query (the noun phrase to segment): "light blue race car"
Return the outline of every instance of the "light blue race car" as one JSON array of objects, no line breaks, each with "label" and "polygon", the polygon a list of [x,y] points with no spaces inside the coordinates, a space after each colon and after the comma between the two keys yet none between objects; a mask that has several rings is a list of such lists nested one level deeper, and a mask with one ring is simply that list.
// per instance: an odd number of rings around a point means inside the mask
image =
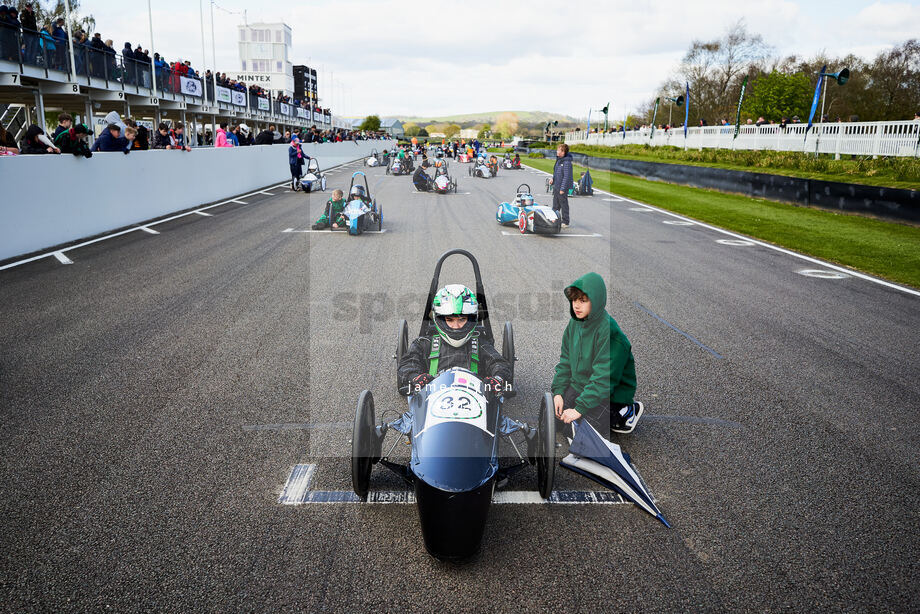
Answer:
[{"label": "light blue race car", "polygon": [[540,234],[557,234],[561,232],[561,217],[551,208],[537,204],[534,199],[529,184],[522,184],[517,187],[515,199],[511,202],[503,202],[498,205],[496,219],[500,225],[516,225],[522,234],[530,232]]}]

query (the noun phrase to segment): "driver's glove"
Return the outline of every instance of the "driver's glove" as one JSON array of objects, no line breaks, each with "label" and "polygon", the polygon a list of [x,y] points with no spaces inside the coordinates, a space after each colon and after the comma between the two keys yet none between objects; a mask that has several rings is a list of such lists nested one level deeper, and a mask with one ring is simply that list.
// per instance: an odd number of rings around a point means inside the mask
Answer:
[{"label": "driver's glove", "polygon": [[416,392],[419,391],[432,381],[433,381],[434,377],[427,373],[424,373],[417,376],[411,380],[411,390]]},{"label": "driver's glove", "polygon": [[500,395],[505,392],[505,381],[500,377],[487,376],[483,379],[485,391]]}]

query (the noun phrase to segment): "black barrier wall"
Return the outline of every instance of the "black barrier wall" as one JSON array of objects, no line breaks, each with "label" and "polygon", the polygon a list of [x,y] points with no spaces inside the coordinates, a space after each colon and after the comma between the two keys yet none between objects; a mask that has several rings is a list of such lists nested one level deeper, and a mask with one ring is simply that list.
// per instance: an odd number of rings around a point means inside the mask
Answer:
[{"label": "black barrier wall", "polygon": [[[698,166],[594,157],[572,152],[572,156],[575,163],[594,169],[611,171],[651,180],[742,194],[748,196],[836,210],[868,214],[900,221],[920,222],[920,191],[834,182]],[[543,153],[548,158],[555,158],[555,150],[540,149],[531,151]]]}]

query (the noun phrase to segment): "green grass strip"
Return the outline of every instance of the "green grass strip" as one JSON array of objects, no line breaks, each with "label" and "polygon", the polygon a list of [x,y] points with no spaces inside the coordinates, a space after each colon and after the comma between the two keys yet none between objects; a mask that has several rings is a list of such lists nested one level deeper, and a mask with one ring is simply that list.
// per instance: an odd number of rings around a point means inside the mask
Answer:
[{"label": "green grass strip", "polygon": [[866,156],[850,159],[834,160],[832,155],[822,155],[817,157],[799,152],[704,149],[690,149],[686,151],[680,148],[666,146],[628,145],[617,146],[573,145],[570,151],[597,157],[707,167],[788,176],[809,179],[906,189],[920,189],[920,159],[908,157],[881,157],[874,160]]},{"label": "green grass strip", "polygon": [[[611,192],[729,230],[737,232],[812,256],[920,289],[920,227],[849,214],[817,209],[703,189],[650,181],[630,176],[591,169],[595,188]],[[522,163],[551,173],[554,161],[523,158]],[[574,164],[578,176],[584,168]]]}]

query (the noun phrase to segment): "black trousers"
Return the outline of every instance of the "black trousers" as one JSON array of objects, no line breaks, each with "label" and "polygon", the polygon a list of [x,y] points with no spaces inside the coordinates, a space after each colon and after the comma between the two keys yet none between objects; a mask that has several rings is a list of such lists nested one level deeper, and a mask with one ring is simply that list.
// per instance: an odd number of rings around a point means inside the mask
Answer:
[{"label": "black trousers", "polygon": [[560,216],[563,224],[569,225],[569,209],[567,193],[565,190],[561,195],[559,190],[553,185],[553,203],[552,207]]}]

